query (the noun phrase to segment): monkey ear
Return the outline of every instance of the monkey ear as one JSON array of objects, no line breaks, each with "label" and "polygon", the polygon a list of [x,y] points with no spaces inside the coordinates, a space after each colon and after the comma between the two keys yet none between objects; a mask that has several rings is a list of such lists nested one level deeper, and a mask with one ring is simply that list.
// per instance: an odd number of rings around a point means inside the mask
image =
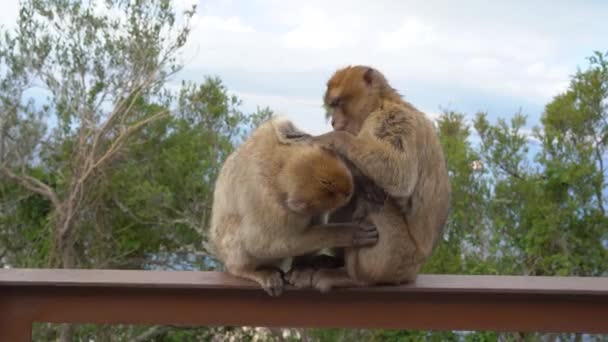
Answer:
[{"label": "monkey ear", "polygon": [[291,122],[287,120],[280,120],[282,119],[276,121],[274,126],[277,137],[280,143],[286,144],[290,144],[295,143],[302,141],[311,140],[312,136],[300,130]]},{"label": "monkey ear", "polygon": [[367,85],[371,85],[373,81],[374,75],[374,69],[370,68],[367,68],[363,75],[363,78]]}]

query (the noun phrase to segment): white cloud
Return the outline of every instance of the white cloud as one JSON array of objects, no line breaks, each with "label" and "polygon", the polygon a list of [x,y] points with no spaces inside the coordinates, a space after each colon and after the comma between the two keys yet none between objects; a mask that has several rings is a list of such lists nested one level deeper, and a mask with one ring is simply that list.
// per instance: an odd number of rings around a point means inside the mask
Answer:
[{"label": "white cloud", "polygon": [[253,27],[243,24],[238,17],[233,16],[228,18],[225,18],[213,16],[203,16],[205,17],[196,16],[193,25],[200,30],[204,32],[230,32],[243,33],[254,32]]},{"label": "white cloud", "polygon": [[266,94],[252,93],[242,92],[238,94],[244,98],[258,102],[262,103],[273,102],[285,106],[285,109],[281,109],[277,108],[277,110],[289,111],[289,105],[296,105],[316,109],[321,107],[322,105],[321,99],[315,99],[303,97],[293,96],[268,95]]},{"label": "white cloud", "polygon": [[439,119],[442,113],[432,110],[425,110],[424,108],[420,108],[427,116],[429,119],[435,122]]},{"label": "white cloud", "polygon": [[4,28],[10,29],[15,27],[16,21],[18,17],[19,11],[19,0],[2,0],[2,9],[0,12],[0,25]]},{"label": "white cloud", "polygon": [[243,100],[244,104],[244,109],[248,112],[253,112],[256,106],[262,107],[269,106],[278,115],[284,115],[294,122],[301,129],[311,134],[321,134],[331,130],[331,124],[321,115],[319,115],[322,103],[320,98],[311,98],[295,96],[285,96],[243,92],[235,92],[237,96]]},{"label": "white cloud", "polygon": [[[585,30],[586,41],[601,42],[600,30],[592,35],[585,28],[560,25],[558,21],[575,12],[577,18],[585,18],[588,25],[602,22],[591,6],[572,9],[565,2],[548,2],[529,4],[517,2],[487,4],[473,0],[467,7],[440,1],[387,1],[338,0],[330,2],[315,0],[304,2],[276,0],[253,0],[249,2],[208,0],[191,37],[185,73],[203,70],[218,74],[243,72],[241,79],[233,77],[229,88],[243,95],[246,103],[266,105],[291,117],[297,123],[301,120],[304,129],[323,130],[327,128],[320,105],[314,106],[297,99],[306,98],[319,104],[326,80],[336,68],[351,64],[366,64],[375,66],[385,73],[393,84],[420,87],[416,92],[425,94],[422,104],[407,96],[418,107],[432,109],[431,113],[446,105],[472,112],[489,107],[499,98],[505,111],[497,114],[504,115],[523,104],[533,104],[538,112],[552,96],[567,88],[569,76],[592,50],[581,49],[575,57],[571,53]],[[306,91],[299,92],[293,86],[306,82]],[[411,94],[413,90],[396,87],[402,94]],[[324,79],[302,77],[310,74],[323,75]],[[546,14],[541,18],[536,15],[542,9]],[[504,105],[506,100],[513,101],[509,107]]]},{"label": "white cloud", "polygon": [[281,40],[285,47],[290,48],[302,49],[325,50],[352,47],[357,44],[357,37],[351,33],[363,24],[362,18],[357,15],[348,15],[341,18],[339,23],[328,13],[320,8],[313,9],[309,8],[303,8],[298,15],[300,22],[296,27],[281,36]]},{"label": "white cloud", "polygon": [[391,51],[416,48],[430,45],[437,42],[437,37],[431,26],[418,18],[409,16],[404,18],[403,23],[398,26],[395,30],[387,32],[380,32],[378,35],[378,47],[382,50]]},{"label": "white cloud", "polygon": [[[320,99],[325,80],[303,77],[308,74],[329,76],[336,68],[351,64],[367,64],[378,67],[393,83],[419,87],[418,91],[426,94],[424,103],[413,103],[422,108],[437,108],[443,105],[459,107],[464,99],[452,94],[484,94],[466,101],[484,106],[498,98],[514,100],[513,106],[529,102],[541,106],[557,93],[567,88],[569,76],[592,50],[605,48],[604,40],[608,32],[602,13],[606,13],[607,5],[601,2],[572,5],[567,1],[509,2],[487,2],[471,0],[464,5],[438,0],[418,1],[310,0],[305,2],[278,0],[206,0],[200,2],[199,10],[193,19],[193,29],[183,55],[186,67],[180,76],[188,78],[202,70],[213,74],[246,72],[247,77],[260,77],[254,83],[236,79],[228,87],[243,96],[247,103],[269,106],[305,121],[313,116],[318,122],[313,129],[326,129]],[[0,23],[5,24],[15,22],[18,0],[3,1]],[[199,0],[174,0],[180,11]],[[251,83],[259,84],[261,89],[251,89]],[[411,89],[397,89],[404,94],[411,93]]]},{"label": "white cloud", "polygon": [[478,24],[473,20],[464,21],[463,14],[438,13],[432,14],[422,6],[389,1],[379,5],[373,5],[362,2],[350,5],[342,1],[331,2],[309,1],[304,3],[263,0],[255,3],[265,27],[272,26],[272,30],[258,30],[253,22],[243,23],[236,3],[232,17],[219,17],[208,11],[200,20],[208,25],[200,25],[193,31],[192,38],[198,52],[191,66],[210,68],[255,71],[293,72],[322,71],[329,75],[331,70],[349,64],[370,64],[378,67],[393,79],[406,79],[449,84],[454,87],[483,90],[521,98],[537,103],[543,103],[559,90],[563,90],[571,65],[565,67],[554,62],[552,57],[560,53],[559,36],[516,26],[510,26],[498,19],[494,27],[482,19]]},{"label": "white cloud", "polygon": [[197,5],[199,4],[199,0],[173,0],[174,5],[177,12],[182,12],[186,10],[190,10],[191,9],[193,5]]}]

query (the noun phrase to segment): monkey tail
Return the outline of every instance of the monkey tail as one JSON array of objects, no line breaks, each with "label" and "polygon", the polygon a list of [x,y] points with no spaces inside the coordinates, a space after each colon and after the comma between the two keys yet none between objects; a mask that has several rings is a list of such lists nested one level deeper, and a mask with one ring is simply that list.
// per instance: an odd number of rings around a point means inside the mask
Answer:
[{"label": "monkey tail", "polygon": [[298,128],[288,119],[284,117],[277,117],[272,119],[271,123],[275,131],[275,133],[280,143],[285,144],[291,144],[312,138],[311,135],[304,132]]}]

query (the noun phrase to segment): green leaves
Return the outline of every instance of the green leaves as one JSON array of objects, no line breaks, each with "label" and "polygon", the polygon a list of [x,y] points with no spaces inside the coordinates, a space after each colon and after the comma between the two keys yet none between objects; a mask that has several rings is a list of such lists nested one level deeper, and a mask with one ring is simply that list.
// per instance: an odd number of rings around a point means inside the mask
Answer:
[{"label": "green leaves", "polygon": [[[437,121],[442,145],[446,154],[453,190],[452,209],[443,240],[424,268],[428,273],[467,273],[557,275],[583,275],[596,276],[605,273],[608,262],[608,252],[602,244],[608,237],[608,221],[604,210],[606,195],[606,147],[608,88],[608,65],[606,55],[596,52],[589,60],[589,67],[573,76],[569,90],[555,97],[547,106],[539,127],[526,129],[526,117],[517,112],[510,120],[499,119],[491,123],[486,113],[478,113],[472,122],[475,131],[471,131],[464,114],[446,110]],[[479,144],[471,144],[475,135],[479,137]]]}]

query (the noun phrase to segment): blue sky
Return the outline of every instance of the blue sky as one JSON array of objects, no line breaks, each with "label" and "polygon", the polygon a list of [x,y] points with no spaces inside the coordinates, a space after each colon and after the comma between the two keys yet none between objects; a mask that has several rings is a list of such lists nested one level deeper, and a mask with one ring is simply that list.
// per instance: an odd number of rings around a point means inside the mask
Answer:
[{"label": "blue sky", "polygon": [[[246,113],[255,110],[256,106],[269,106],[277,112],[293,119],[300,127],[315,134],[329,130],[321,106],[321,98],[327,79],[335,69],[351,64],[368,64],[381,70],[406,99],[433,117],[444,107],[472,114],[480,110],[489,112],[491,118],[508,117],[520,109],[530,118],[530,126],[537,123],[544,106],[553,96],[567,87],[569,78],[594,50],[608,50],[608,1],[396,1],[358,1],[211,0],[200,1],[190,40],[182,55],[186,67],[174,81],[184,79],[201,81],[205,75],[216,75],[222,78],[229,89],[243,99]],[[3,10],[0,14],[0,24],[9,25],[15,20],[18,0],[3,0]],[[181,6],[199,0],[175,0]]]}]

